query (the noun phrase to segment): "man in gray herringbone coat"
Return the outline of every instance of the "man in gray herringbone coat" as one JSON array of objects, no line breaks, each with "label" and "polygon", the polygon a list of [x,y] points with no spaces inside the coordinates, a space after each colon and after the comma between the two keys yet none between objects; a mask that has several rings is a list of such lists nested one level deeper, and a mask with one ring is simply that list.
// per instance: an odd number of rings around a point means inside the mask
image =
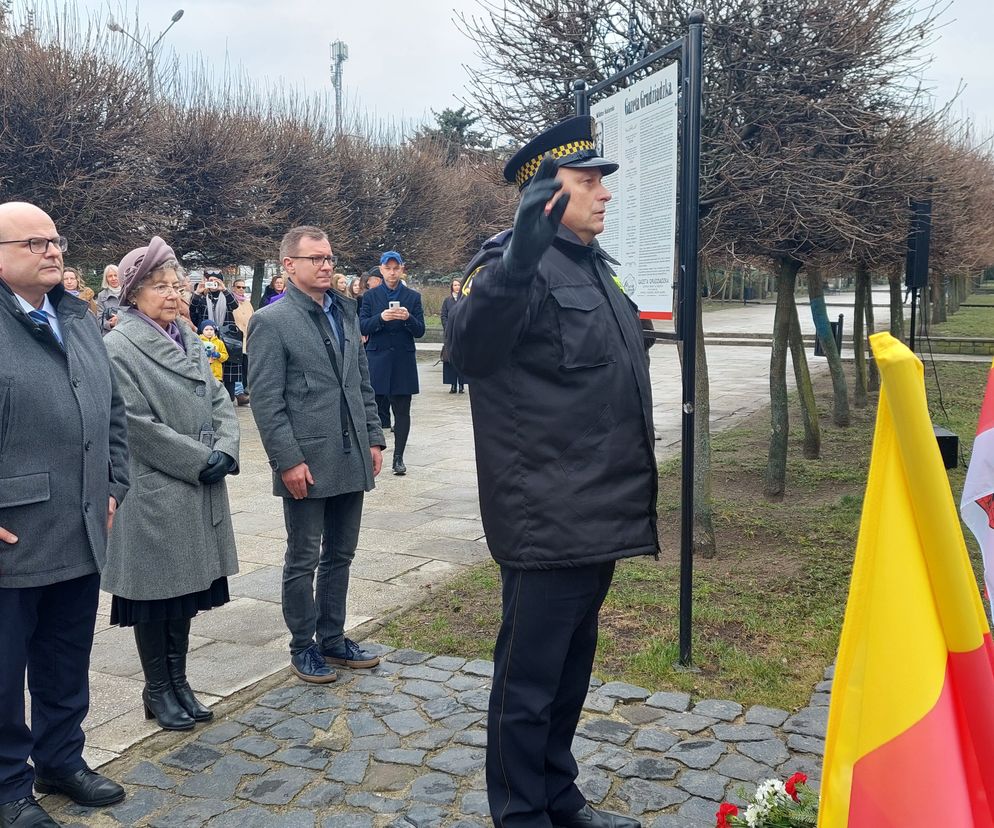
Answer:
[{"label": "man in gray herringbone coat", "polygon": [[[32,786],[45,793],[62,792],[83,805],[107,805],[124,798],[122,787],[88,768],[82,756],[84,736],[81,726],[89,707],[88,667],[99,595],[99,572],[105,561],[107,537],[114,513],[128,490],[128,461],[125,414],[97,324],[86,303],[66,293],[62,286],[63,255],[68,245],[48,215],[29,203],[0,204],[0,436],[0,825],[56,827],[32,795]],[[24,696],[25,671],[32,704],[30,729],[25,721]]]},{"label": "man in gray herringbone coat", "polygon": [[291,667],[298,677],[311,683],[327,683],[337,678],[333,666],[360,668],[374,666],[379,660],[344,636],[349,571],[358,541],[364,492],[372,489],[382,461],[383,438],[353,300],[331,290],[335,258],[326,234],[317,227],[301,226],[286,233],[279,253],[288,279],[286,297],[254,314],[248,333],[250,353],[249,384],[252,389],[252,411],[273,471],[275,496],[282,497],[288,537],[282,588],[283,615],[291,634]]}]

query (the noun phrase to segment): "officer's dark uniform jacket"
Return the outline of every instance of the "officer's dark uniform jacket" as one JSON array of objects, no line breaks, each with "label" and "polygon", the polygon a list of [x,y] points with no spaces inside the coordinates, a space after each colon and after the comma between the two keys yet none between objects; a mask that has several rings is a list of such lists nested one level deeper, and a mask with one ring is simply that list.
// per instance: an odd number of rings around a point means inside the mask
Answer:
[{"label": "officer's dark uniform jacket", "polygon": [[656,513],[657,480],[648,365],[636,308],[614,281],[608,258],[596,243],[585,245],[563,225],[533,274],[508,274],[501,259],[512,232],[508,230],[489,240],[467,268],[468,288],[451,313],[446,333],[448,350],[457,369],[470,380],[482,517],[490,550],[497,563],[513,568],[544,569],[580,566],[657,552]]}]

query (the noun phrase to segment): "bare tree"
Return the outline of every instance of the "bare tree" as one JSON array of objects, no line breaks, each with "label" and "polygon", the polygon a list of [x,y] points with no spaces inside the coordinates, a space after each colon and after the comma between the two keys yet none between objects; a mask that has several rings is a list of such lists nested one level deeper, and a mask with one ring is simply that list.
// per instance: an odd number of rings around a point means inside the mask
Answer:
[{"label": "bare tree", "polygon": [[[676,0],[607,3],[596,0],[509,0],[503,3],[481,2],[479,14],[459,18],[465,31],[479,44],[482,67],[472,78],[473,103],[502,131],[518,137],[569,112],[568,79],[580,76],[596,82],[615,68],[615,58],[632,25],[645,50],[656,48],[682,34],[691,6],[703,5],[708,23],[705,65],[707,95],[702,153],[702,242],[713,255],[768,257],[777,273],[778,299],[771,364],[771,441],[766,488],[769,496],[782,496],[785,481],[788,426],[786,359],[797,273],[805,265],[849,257],[859,244],[867,248],[894,240],[894,221],[876,225],[863,219],[870,214],[895,215],[908,195],[885,177],[887,155],[894,147],[886,141],[922,94],[912,78],[927,63],[939,8],[906,0]],[[803,364],[796,366],[805,418],[807,454],[816,450],[807,373]],[[836,358],[833,362],[836,422],[847,422],[848,404],[844,375]],[[815,300],[816,326],[823,335],[829,330],[824,305]]]},{"label": "bare tree", "polygon": [[119,259],[122,251],[116,240],[132,236],[142,222],[143,206],[153,185],[146,174],[143,148],[149,124],[149,101],[140,77],[121,63],[113,44],[98,27],[79,26],[70,15],[58,19],[58,32],[40,32],[31,18],[18,27],[7,10],[0,10],[0,109],[4,114],[0,127],[0,200],[26,200],[45,208],[70,240],[74,261],[96,267]]},{"label": "bare tree", "polygon": [[282,223],[276,211],[273,185],[274,167],[258,137],[259,120],[248,113],[209,104],[192,104],[186,107],[174,106],[159,111],[155,138],[149,147],[159,183],[156,203],[157,223],[187,264],[233,264],[264,257],[272,252],[272,232]]}]

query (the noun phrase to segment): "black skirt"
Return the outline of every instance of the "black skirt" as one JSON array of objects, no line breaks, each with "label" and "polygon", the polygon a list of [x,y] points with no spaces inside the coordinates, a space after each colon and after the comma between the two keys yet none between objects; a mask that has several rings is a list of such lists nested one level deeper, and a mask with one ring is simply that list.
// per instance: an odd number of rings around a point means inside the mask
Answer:
[{"label": "black skirt", "polygon": [[125,627],[141,623],[193,618],[200,611],[206,611],[226,604],[230,600],[227,577],[220,577],[214,581],[208,589],[171,598],[151,600],[132,600],[115,595],[112,596],[110,624]]}]

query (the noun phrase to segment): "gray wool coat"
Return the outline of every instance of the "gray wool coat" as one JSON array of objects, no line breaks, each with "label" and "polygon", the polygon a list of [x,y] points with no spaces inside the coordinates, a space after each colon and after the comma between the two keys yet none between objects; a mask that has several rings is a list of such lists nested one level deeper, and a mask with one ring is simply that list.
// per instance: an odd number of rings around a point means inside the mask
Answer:
[{"label": "gray wool coat", "polygon": [[201,340],[184,325],[180,324],[186,346],[186,355],[138,316],[126,311],[104,340],[127,411],[132,488],[124,507],[116,513],[101,584],[105,591],[132,600],[154,600],[175,597],[206,589],[219,577],[232,575],[239,570],[225,480],[208,486],[197,481],[213,449],[200,440],[202,430],[214,428],[213,448],[239,459],[239,428],[234,408],[223,386],[213,377]]},{"label": "gray wool coat", "polygon": [[[288,280],[285,298],[254,313],[248,332],[249,351],[253,354],[248,366],[253,413],[274,474],[274,495],[291,497],[281,478],[281,471],[306,461],[316,483],[308,489],[308,498],[324,498],[355,491],[369,491],[375,486],[369,446],[385,446],[357,318],[355,301],[339,295],[345,329],[344,357],[322,307]],[[341,422],[340,387],[324,341],[329,340],[344,382],[351,452],[344,451]],[[322,326],[320,335],[315,320]]]},{"label": "gray wool coat", "polygon": [[97,323],[85,302],[65,293],[60,284],[49,292],[63,336],[63,348],[50,329],[40,327],[27,316],[6,284],[0,281],[0,426],[0,525],[20,538],[15,545],[0,544],[0,588],[23,588],[43,586],[93,574],[104,564],[106,541],[106,525],[109,496],[122,503],[128,490],[127,439],[124,406],[116,387]]}]

